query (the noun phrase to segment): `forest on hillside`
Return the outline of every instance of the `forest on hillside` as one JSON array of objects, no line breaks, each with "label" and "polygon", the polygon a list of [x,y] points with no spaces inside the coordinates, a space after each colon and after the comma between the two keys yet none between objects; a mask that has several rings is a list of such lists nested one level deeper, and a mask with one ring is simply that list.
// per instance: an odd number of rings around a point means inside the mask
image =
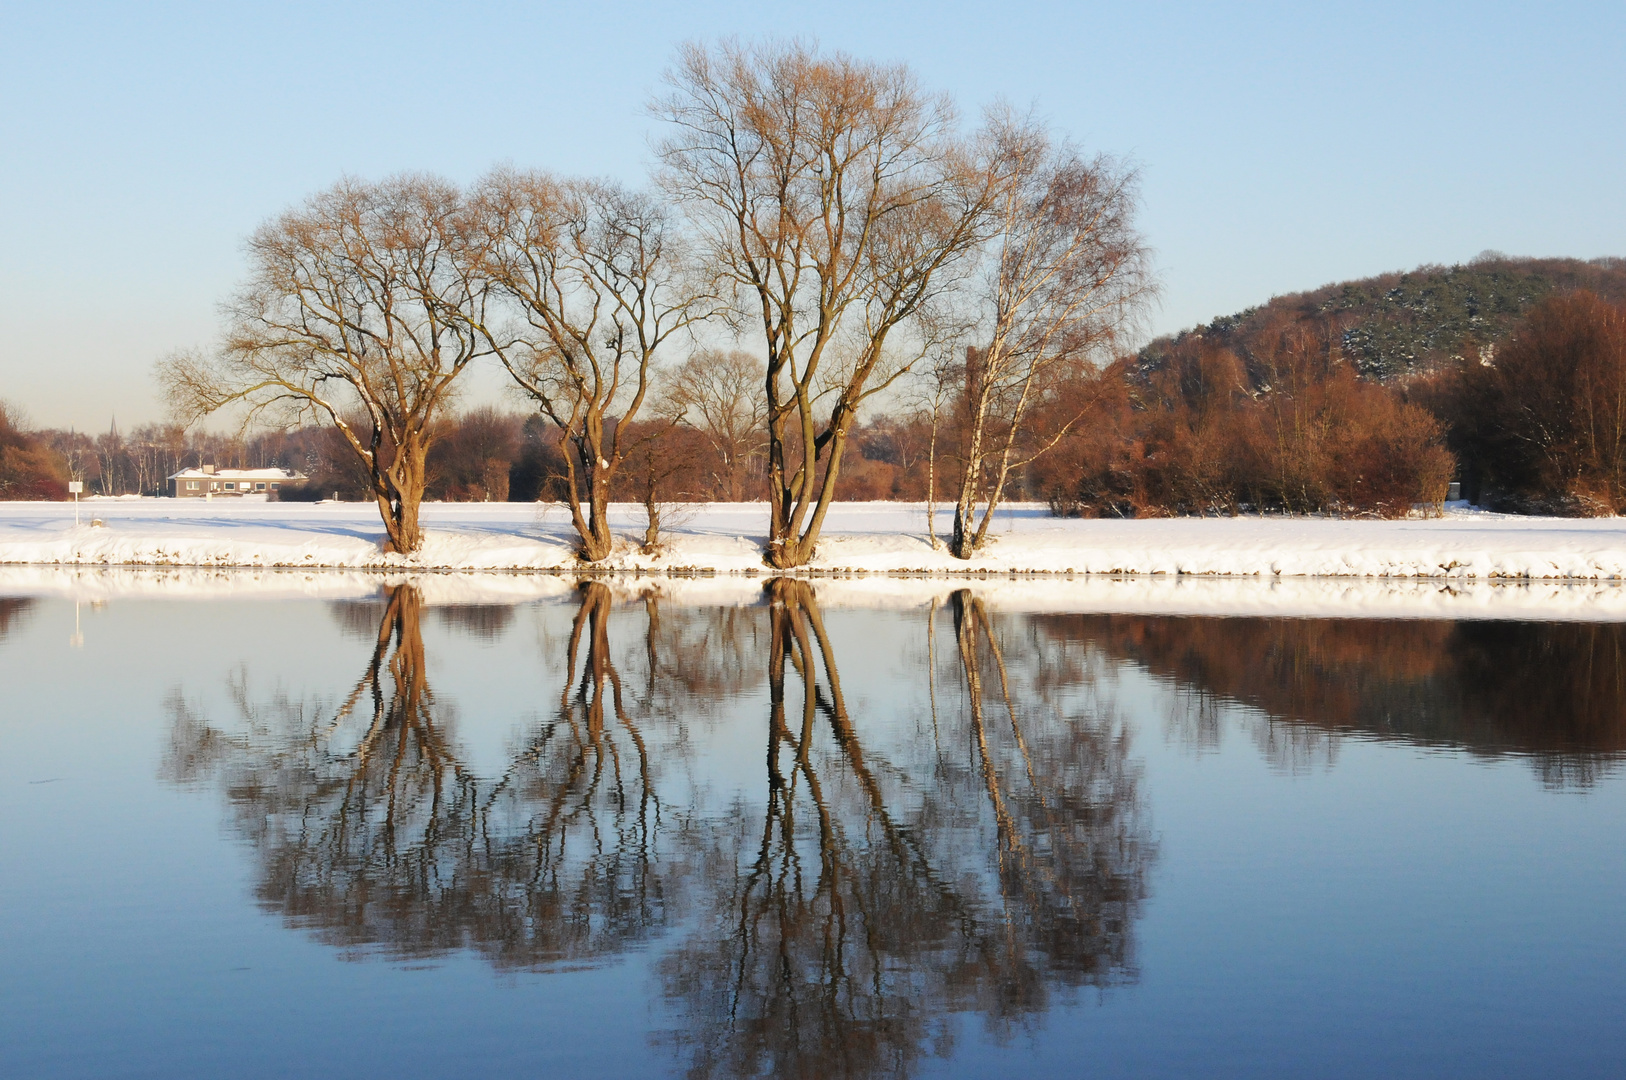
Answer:
[{"label": "forest on hillside", "polygon": [[1435,371],[1464,352],[1489,347],[1508,336],[1533,306],[1550,296],[1584,289],[1616,304],[1626,302],[1626,259],[1513,258],[1487,251],[1466,264],[1422,266],[1414,270],[1325,285],[1314,290],[1276,297],[1260,306],[1214,320],[1204,326],[1156,340],[1139,351],[1141,364],[1155,368],[1188,337],[1199,336],[1246,354],[1281,321],[1325,325],[1336,337],[1342,353],[1362,377],[1388,383]]}]

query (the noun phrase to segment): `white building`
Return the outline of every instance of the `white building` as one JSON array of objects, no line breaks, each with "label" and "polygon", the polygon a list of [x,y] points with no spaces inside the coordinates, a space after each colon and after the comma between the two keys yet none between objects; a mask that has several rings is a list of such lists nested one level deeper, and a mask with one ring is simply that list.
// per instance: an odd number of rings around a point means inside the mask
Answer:
[{"label": "white building", "polygon": [[261,469],[218,469],[212,464],[180,471],[168,477],[169,496],[179,498],[217,496],[267,495],[280,491],[284,485],[292,485],[304,482],[308,477],[296,471],[275,468]]}]

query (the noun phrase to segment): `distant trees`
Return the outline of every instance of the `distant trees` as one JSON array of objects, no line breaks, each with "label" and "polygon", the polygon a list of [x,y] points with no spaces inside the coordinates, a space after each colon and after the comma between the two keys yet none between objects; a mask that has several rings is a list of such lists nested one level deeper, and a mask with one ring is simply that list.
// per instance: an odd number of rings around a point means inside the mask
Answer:
[{"label": "distant trees", "polygon": [[486,405],[468,411],[446,422],[443,433],[432,446],[428,459],[426,495],[430,498],[452,501],[507,502],[509,497],[512,468],[520,446],[523,421],[520,417]]},{"label": "distant trees", "polygon": [[[334,426],[363,466],[386,529],[388,550],[414,554],[423,542],[418,515],[427,480],[427,456],[458,379],[485,350],[485,341],[471,326],[482,319],[486,295],[461,264],[460,195],[454,186],[428,176],[402,175],[377,183],[345,180],[260,227],[249,241],[250,278],[230,304],[231,325],[223,349],[215,355],[176,354],[160,366],[159,373],[171,401],[190,419],[240,404],[251,420],[266,412],[285,422],[315,417]],[[352,422],[358,411],[366,426]]]},{"label": "distant trees", "polygon": [[1258,469],[1251,501],[1257,506],[1302,513],[1325,511],[1365,513],[1400,518],[1419,505],[1438,507],[1444,499],[1455,465],[1444,445],[1444,429],[1422,409],[1404,402],[1375,383],[1361,380],[1334,342],[1324,335],[1293,330],[1261,350],[1257,360],[1267,390],[1259,392],[1259,433],[1248,461]]},{"label": "distant trees", "polygon": [[317,429],[302,433],[265,432],[248,437],[188,429],[177,423],[145,424],[124,433],[114,424],[103,434],[94,436],[75,430],[50,429],[33,433],[32,437],[70,479],[83,481],[86,493],[104,496],[160,496],[168,493],[168,478],[180,469],[200,464],[216,464],[227,468],[264,467],[284,464],[286,445],[311,439]]},{"label": "distant trees", "polygon": [[1460,353],[1460,343],[1471,337],[1482,346],[1499,345],[1536,304],[1549,297],[1586,289],[1613,303],[1626,302],[1626,260],[1606,257],[1590,260],[1509,258],[1488,251],[1462,265],[1424,265],[1414,270],[1331,284],[1306,292],[1278,296],[1261,305],[1217,318],[1186,333],[1148,343],[1142,358],[1155,363],[1159,355],[1184,337],[1197,334],[1243,353],[1250,352],[1257,337],[1282,320],[1331,325],[1346,358],[1363,378],[1391,384],[1431,373]]},{"label": "distant trees", "polygon": [[179,424],[165,423],[136,427],[126,441],[126,450],[130,460],[130,469],[138,494],[167,494],[167,477],[180,470],[187,450],[186,430]]},{"label": "distant trees", "polygon": [[[308,426],[285,432],[267,432],[250,441],[245,448],[247,461],[258,467],[281,467],[301,472],[308,478],[305,483],[291,487],[285,484],[278,495],[279,501],[314,501],[332,499],[343,501],[369,501],[373,498],[369,469],[354,452],[342,431],[330,425]],[[353,416],[347,421],[353,430],[366,430],[367,422],[359,416]],[[217,449],[212,461],[222,461]],[[199,464],[208,460],[199,452]]]},{"label": "distant trees", "polygon": [[1465,348],[1461,363],[1418,394],[1452,425],[1452,441],[1486,502],[1508,509],[1565,514],[1615,514],[1626,510],[1626,307],[1609,303],[1584,290],[1550,297],[1537,306],[1500,349]]},{"label": "distant trees", "polygon": [[760,491],[760,475],[760,463],[766,447],[766,405],[762,393],[766,367],[760,358],[744,351],[705,349],[693,355],[671,376],[666,411],[700,433],[712,449],[716,498],[736,502]]},{"label": "distant trees", "polygon": [[0,400],[0,500],[39,500],[64,498],[67,493],[68,474],[65,462],[25,431],[21,415],[15,407]]}]

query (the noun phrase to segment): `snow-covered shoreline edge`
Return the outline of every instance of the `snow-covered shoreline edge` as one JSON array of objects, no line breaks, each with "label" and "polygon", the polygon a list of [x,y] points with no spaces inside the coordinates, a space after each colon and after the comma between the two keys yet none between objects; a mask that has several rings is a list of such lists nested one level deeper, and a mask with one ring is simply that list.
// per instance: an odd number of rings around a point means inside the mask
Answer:
[{"label": "snow-covered shoreline edge", "polygon": [[[1386,521],[1286,518],[1220,518],[1107,521],[1057,520],[1031,504],[1003,510],[988,549],[967,563],[932,548],[926,538],[924,507],[913,504],[840,504],[831,511],[816,557],[795,576],[820,579],[928,577],[948,581],[1057,581],[1088,577],[1211,578],[1266,582],[1288,579],[1423,580],[1437,583],[1496,582],[1626,582],[1626,521],[1521,518],[1459,511],[1439,518]],[[690,509],[668,528],[663,551],[645,555],[630,538],[642,529],[640,508],[615,506],[611,524],[626,537],[609,559],[589,567],[578,562],[568,523],[545,507],[510,504],[431,504],[424,508],[424,548],[411,558],[383,552],[376,514],[365,504],[205,504],[198,500],[100,500],[81,509],[87,522],[74,526],[71,505],[0,503],[0,566],[330,570],[425,574],[436,572],[687,577],[702,575],[758,580],[774,573],[762,563],[766,512],[761,504],[718,504]]]},{"label": "snow-covered shoreline edge", "polygon": [[[1414,579],[1258,578],[1124,576],[1076,576],[1072,579],[1029,576],[953,580],[942,576],[877,574],[840,576],[805,575],[821,605],[834,609],[925,611],[948,603],[962,589],[1004,614],[1599,622],[1626,622],[1626,585],[1594,582],[1452,583]],[[769,602],[765,586],[773,575],[522,572],[380,572],[364,570],[202,568],[32,567],[0,565],[0,597],[58,599],[95,604],[134,601],[369,601],[392,588],[410,584],[429,606],[575,603],[583,581],[603,581],[619,603],[657,602],[679,606],[754,606]]]}]

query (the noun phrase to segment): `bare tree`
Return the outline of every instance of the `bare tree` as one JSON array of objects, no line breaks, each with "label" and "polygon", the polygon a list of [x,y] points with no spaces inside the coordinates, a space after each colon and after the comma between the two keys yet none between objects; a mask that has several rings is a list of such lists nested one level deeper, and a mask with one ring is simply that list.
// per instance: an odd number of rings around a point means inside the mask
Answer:
[{"label": "bare tree", "polygon": [[100,495],[109,496],[124,495],[126,454],[125,442],[114,417],[108,431],[95,439],[94,446],[100,474]]},{"label": "bare tree", "polygon": [[1117,338],[1126,321],[1152,290],[1145,244],[1132,223],[1138,199],[1136,172],[1106,157],[1084,160],[1072,146],[1058,145],[1034,122],[997,113],[991,125],[997,155],[1008,163],[1011,182],[1000,189],[995,211],[997,226],[979,288],[982,342],[966,350],[963,392],[966,414],[961,472],[950,549],[955,558],[968,559],[981,547],[1012,470],[1025,466],[1057,444],[1082,414],[1063,417],[1034,442],[1023,445],[1024,422],[1053,379],[1075,373]]},{"label": "bare tree", "polygon": [[700,432],[715,453],[717,465],[714,480],[719,495],[727,501],[741,501],[744,496],[744,484],[753,460],[762,453],[766,440],[765,427],[766,405],[760,392],[764,377],[764,362],[745,351],[704,350],[691,356],[674,374],[667,397],[667,411]]},{"label": "bare tree", "polygon": [[[442,414],[451,403],[455,381],[484,350],[469,321],[483,319],[485,296],[458,267],[459,190],[444,181],[423,175],[402,175],[377,183],[345,180],[258,229],[247,244],[252,269],[248,283],[227,306],[233,324],[219,356],[178,355],[160,364],[160,377],[185,417],[190,420],[229,405],[245,404],[245,426],[269,412],[288,423],[314,418],[335,426],[364,465],[387,532],[387,549],[409,555],[420,548],[419,508],[425,484],[425,460]],[[367,424],[360,428],[346,417],[359,408]]]},{"label": "bare tree", "polygon": [[747,46],[731,42],[714,47],[687,45],[666,77],[670,90],[653,108],[674,130],[659,146],[667,188],[693,213],[711,266],[751,321],[760,317],[765,346],[770,520],[768,564],[783,569],[811,560],[835,488],[850,427],[864,401],[889,386],[912,362],[908,330],[949,269],[976,246],[996,182],[954,134],[955,113],[946,97],[924,93],[907,67],[869,63],[795,42]]},{"label": "bare tree", "polygon": [[615,477],[632,446],[621,434],[645,405],[658,353],[670,338],[711,313],[704,294],[683,271],[681,246],[660,200],[609,183],[559,179],[547,174],[499,169],[482,180],[471,199],[471,268],[518,308],[522,319],[513,329],[480,322],[477,327],[519,385],[561,433],[566,443],[567,497],[584,561],[602,561],[614,547],[606,515]]},{"label": "bare tree", "polygon": [[127,445],[136,478],[136,488],[142,495],[161,495],[165,493],[167,478],[180,468],[186,453],[186,434],[184,428],[176,424],[148,424],[133,430]]},{"label": "bare tree", "polygon": [[931,350],[909,389],[906,401],[910,411],[905,422],[924,426],[927,430],[925,494],[925,520],[928,541],[933,551],[941,550],[942,544],[936,528],[938,463],[944,449],[945,424],[960,396],[962,370],[957,360],[955,344],[971,328],[964,325],[940,327],[941,331],[936,337],[936,347]]}]

